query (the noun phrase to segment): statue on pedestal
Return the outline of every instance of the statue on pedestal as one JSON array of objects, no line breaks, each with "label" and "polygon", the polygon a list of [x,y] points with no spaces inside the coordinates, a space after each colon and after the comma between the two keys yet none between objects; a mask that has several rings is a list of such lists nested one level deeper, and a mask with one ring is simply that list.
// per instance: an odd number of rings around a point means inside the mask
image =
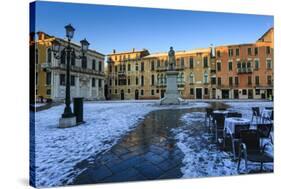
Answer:
[{"label": "statue on pedestal", "polygon": [[166,85],[166,90],[164,98],[161,99],[160,102],[161,105],[177,105],[181,104],[181,99],[178,90],[177,79],[178,73],[176,70],[175,52],[173,49],[173,47],[170,47],[170,49],[168,53],[168,69],[166,73],[167,80]]},{"label": "statue on pedestal", "polygon": [[170,47],[170,50],[168,54],[168,66],[169,64],[168,70],[174,70],[175,68],[175,50],[174,52],[173,47]]}]

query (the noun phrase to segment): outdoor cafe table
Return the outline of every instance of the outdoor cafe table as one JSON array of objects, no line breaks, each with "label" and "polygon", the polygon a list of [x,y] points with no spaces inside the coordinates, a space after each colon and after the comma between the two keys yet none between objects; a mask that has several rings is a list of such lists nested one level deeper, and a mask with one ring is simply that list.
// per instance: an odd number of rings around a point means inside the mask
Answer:
[{"label": "outdoor cafe table", "polygon": [[261,112],[261,115],[262,119],[270,118],[273,110],[272,109],[268,109],[264,108]]},{"label": "outdoor cafe table", "polygon": [[235,132],[235,125],[243,125],[250,124],[251,122],[251,120],[245,118],[229,117],[230,118],[225,118],[224,127],[227,134],[234,134]]}]

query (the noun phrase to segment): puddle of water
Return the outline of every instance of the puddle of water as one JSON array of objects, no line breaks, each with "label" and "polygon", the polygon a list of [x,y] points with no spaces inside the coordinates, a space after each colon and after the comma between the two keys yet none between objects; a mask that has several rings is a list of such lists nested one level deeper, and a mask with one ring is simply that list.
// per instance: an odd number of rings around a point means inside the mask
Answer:
[{"label": "puddle of water", "polygon": [[[135,130],[131,132],[120,140],[112,149],[107,152],[96,157],[94,163],[86,160],[76,165],[76,169],[86,170],[76,177],[71,184],[84,184],[106,182],[118,182],[134,180],[133,181],[139,180],[177,178],[182,176],[181,170],[183,154],[176,145],[175,137],[171,130],[178,127],[184,126],[184,122],[181,121],[182,116],[187,113],[196,112],[205,112],[205,108],[194,108],[190,109],[167,109],[154,111],[148,114]],[[211,102],[211,107],[216,109],[219,108],[227,108],[227,106],[218,102]]]}]

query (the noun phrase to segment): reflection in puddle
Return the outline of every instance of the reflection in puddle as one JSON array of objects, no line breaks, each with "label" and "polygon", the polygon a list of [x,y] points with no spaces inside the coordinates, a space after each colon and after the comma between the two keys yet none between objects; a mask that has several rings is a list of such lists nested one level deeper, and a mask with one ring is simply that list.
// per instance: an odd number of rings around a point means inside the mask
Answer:
[{"label": "reflection in puddle", "polygon": [[[154,179],[158,179],[177,178],[182,177],[181,168],[184,155],[181,150],[177,147],[176,143],[175,136],[172,130],[179,127],[184,127],[185,122],[181,119],[186,113],[195,112],[205,112],[205,108],[191,108],[189,109],[167,109],[154,111],[148,114],[142,122],[131,132],[121,139],[118,143],[105,153],[95,157],[93,162],[89,161],[85,163],[81,163],[76,168],[85,171],[76,177],[72,184],[80,184],[106,182],[113,182],[132,181]],[[220,103],[211,103],[212,107],[219,108],[226,107]]]}]

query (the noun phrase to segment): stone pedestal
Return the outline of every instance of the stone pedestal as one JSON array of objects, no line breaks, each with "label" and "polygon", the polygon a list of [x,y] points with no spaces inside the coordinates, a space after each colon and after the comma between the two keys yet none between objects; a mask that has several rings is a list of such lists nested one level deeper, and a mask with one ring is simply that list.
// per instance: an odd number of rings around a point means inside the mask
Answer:
[{"label": "stone pedestal", "polygon": [[178,92],[177,81],[178,72],[176,71],[174,71],[170,70],[172,71],[167,71],[166,75],[167,75],[166,93],[165,94],[164,98],[161,99],[160,104],[163,105],[179,105],[181,102],[180,97]]},{"label": "stone pedestal", "polygon": [[60,118],[59,122],[59,126],[57,127],[62,128],[66,128],[76,126],[76,116],[72,116],[74,117],[64,118]]}]

